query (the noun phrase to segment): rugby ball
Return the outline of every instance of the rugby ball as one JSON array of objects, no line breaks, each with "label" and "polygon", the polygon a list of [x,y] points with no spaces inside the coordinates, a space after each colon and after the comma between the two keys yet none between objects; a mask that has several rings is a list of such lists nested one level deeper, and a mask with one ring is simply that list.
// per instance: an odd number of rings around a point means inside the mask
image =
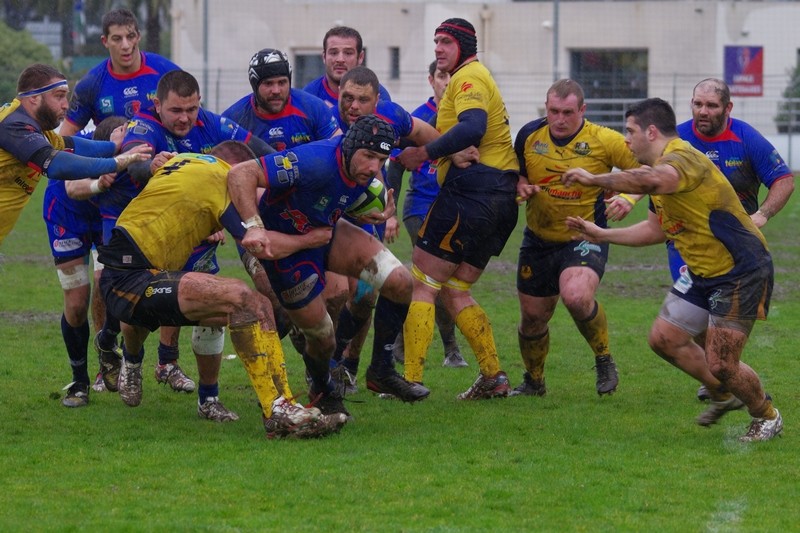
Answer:
[{"label": "rugby ball", "polygon": [[383,212],[386,206],[386,191],[384,185],[380,180],[373,178],[366,191],[359,196],[346,210],[347,214],[356,218],[362,216],[372,214],[377,214]]}]

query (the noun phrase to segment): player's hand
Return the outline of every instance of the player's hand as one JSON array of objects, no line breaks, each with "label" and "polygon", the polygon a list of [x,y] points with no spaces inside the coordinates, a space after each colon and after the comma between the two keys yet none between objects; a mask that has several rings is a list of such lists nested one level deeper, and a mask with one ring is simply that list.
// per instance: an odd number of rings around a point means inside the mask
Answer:
[{"label": "player's hand", "polygon": [[386,195],[386,202],[384,210],[380,213],[368,214],[363,215],[356,218],[357,224],[366,224],[379,225],[387,222],[390,218],[394,216],[396,212],[396,206],[394,198],[394,188],[388,188]]},{"label": "player's hand", "polygon": [[475,146],[471,146],[452,155],[450,157],[452,164],[459,168],[466,168],[475,163],[480,163],[480,152]]},{"label": "player's hand", "polygon": [[306,248],[315,248],[327,245],[332,238],[333,227],[315,227],[302,236],[304,237]]},{"label": "player's hand", "polygon": [[562,174],[561,181],[565,186],[571,186],[576,183],[584,185],[590,185],[594,179],[594,175],[581,168],[571,168]]},{"label": "player's hand", "polygon": [[624,195],[616,194],[610,198],[604,200],[606,207],[605,214],[608,219],[612,221],[619,221],[625,218],[633,208],[635,204],[630,196]]},{"label": "player's hand", "polygon": [[386,220],[386,224],[384,236],[384,242],[390,244],[394,242],[398,238],[400,229],[400,225],[396,215],[390,217]]},{"label": "player's hand", "polygon": [[272,254],[271,245],[267,229],[255,226],[247,230],[244,237],[241,242],[242,246],[255,257],[261,259],[272,259]]},{"label": "player's hand", "polygon": [[130,164],[141,161],[147,161],[151,159],[152,147],[145,145],[139,145],[122,154],[120,154],[114,157],[117,166],[116,170],[119,172],[127,168]]},{"label": "player's hand", "polygon": [[408,147],[401,151],[396,158],[397,161],[407,169],[412,171],[418,168],[421,164],[429,159],[427,151],[425,147],[415,147]]},{"label": "player's hand", "polygon": [[100,192],[104,192],[109,190],[115,181],[116,173],[110,173],[102,175],[98,178],[97,183]]},{"label": "player's hand", "polygon": [[162,151],[155,155],[152,160],[150,166],[151,173],[154,174],[168,161],[177,155],[177,152]]},{"label": "player's hand", "polygon": [[204,240],[208,241],[207,242],[212,244],[217,243],[221,245],[225,245],[226,236],[224,231],[220,230],[212,234]]},{"label": "player's hand", "polygon": [[113,141],[116,147],[115,153],[118,153],[121,147],[122,142],[125,136],[127,124],[123,124],[114,129],[111,133],[109,137],[109,141]]},{"label": "player's hand", "polygon": [[535,194],[539,193],[541,189],[536,185],[530,184],[525,177],[520,176],[520,177],[517,183],[516,192],[517,193],[516,200],[519,205],[525,202],[529,199]]},{"label": "player's hand", "polygon": [[763,212],[759,210],[754,213],[750,215],[751,219],[757,228],[761,228],[767,223],[768,219],[763,213]]},{"label": "player's hand", "polygon": [[603,229],[598,226],[579,217],[568,216],[565,222],[568,229],[578,232],[579,236],[573,236],[571,240],[587,240],[591,242],[598,243],[602,242],[601,235]]}]

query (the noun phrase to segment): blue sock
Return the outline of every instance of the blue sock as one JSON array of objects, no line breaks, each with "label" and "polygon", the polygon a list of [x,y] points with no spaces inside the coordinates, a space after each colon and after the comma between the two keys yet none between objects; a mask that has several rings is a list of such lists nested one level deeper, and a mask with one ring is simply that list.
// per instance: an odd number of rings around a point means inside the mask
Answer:
[{"label": "blue sock", "polygon": [[138,364],[142,363],[145,354],[145,350],[144,345],[141,349],[138,354],[132,355],[123,344],[122,350],[123,352],[123,359],[127,362],[133,363],[134,364]]},{"label": "blue sock", "polygon": [[179,346],[169,346],[164,344],[160,342],[158,348],[158,352],[159,364],[163,365],[171,363],[175,363],[179,357]]},{"label": "blue sock", "polygon": [[75,327],[71,326],[62,313],[61,322],[62,335],[69,358],[73,377],[73,381],[82,383],[89,384],[89,380],[87,358],[87,354],[90,331],[88,321],[84,322],[81,326]]},{"label": "blue sock", "polygon": [[120,332],[120,324],[119,320],[112,316],[107,311],[104,324],[98,336],[98,343],[101,349],[106,350],[113,350],[117,336]]},{"label": "blue sock", "polygon": [[209,397],[219,397],[219,387],[218,382],[210,385],[200,383],[198,389],[199,402],[201,405],[206,402]]}]

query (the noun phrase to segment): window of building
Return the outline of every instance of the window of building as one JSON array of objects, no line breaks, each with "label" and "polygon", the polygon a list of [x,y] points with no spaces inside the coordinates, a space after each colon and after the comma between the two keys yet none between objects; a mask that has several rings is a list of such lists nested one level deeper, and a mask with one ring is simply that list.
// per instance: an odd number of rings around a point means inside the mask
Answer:
[{"label": "window of building", "polygon": [[570,52],[570,77],[580,83],[584,90],[586,98],[646,98],[648,93],[647,81],[648,77],[648,53],[646,49],[621,50],[617,49],[593,49],[591,50],[574,50]]},{"label": "window of building", "polygon": [[389,47],[390,59],[390,79],[396,80],[400,78],[400,47]]},{"label": "window of building", "polygon": [[324,75],[325,69],[320,51],[313,52],[297,52],[292,63],[293,72],[292,77],[292,85],[297,88],[302,88],[310,82]]}]

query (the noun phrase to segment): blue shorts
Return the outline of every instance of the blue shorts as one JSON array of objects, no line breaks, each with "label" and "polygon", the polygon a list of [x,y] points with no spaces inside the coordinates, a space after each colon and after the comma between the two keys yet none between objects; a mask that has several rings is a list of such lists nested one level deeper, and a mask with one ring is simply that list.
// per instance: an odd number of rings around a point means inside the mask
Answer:
[{"label": "blue shorts", "polygon": [[300,309],[304,307],[321,293],[325,287],[325,275],[330,244],[322,247],[302,250],[283,259],[271,261],[261,261],[276,295],[282,306],[287,309]]},{"label": "blue shorts", "polygon": [[70,260],[87,256],[90,252],[93,245],[102,244],[102,226],[99,209],[87,202],[81,212],[69,209],[52,195],[49,199],[46,193],[45,200],[45,208],[43,217],[46,223],[50,248],[57,265]]},{"label": "blue shorts", "polygon": [[220,270],[217,259],[216,254],[218,243],[202,243],[195,248],[183,268],[184,271],[201,272],[215,274]]}]

